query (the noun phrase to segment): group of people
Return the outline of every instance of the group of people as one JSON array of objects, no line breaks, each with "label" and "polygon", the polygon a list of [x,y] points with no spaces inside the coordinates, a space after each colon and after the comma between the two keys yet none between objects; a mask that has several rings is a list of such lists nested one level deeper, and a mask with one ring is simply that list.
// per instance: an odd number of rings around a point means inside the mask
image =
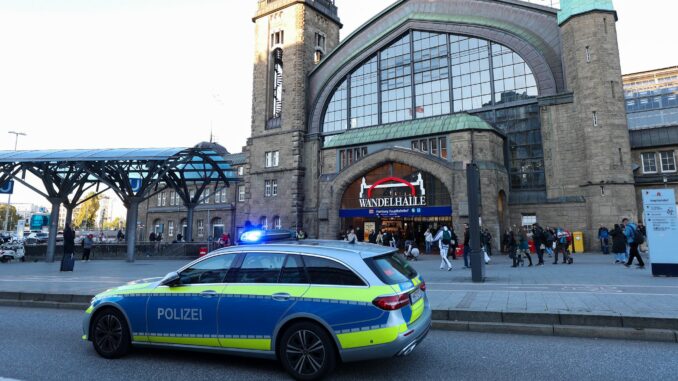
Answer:
[{"label": "group of people", "polygon": [[601,224],[598,232],[598,236],[603,254],[610,254],[610,240],[612,253],[615,257],[615,264],[624,264],[628,269],[633,263],[636,258],[638,268],[643,269],[645,265],[640,253],[640,245],[645,244],[646,230],[642,224],[637,224],[630,222],[628,218],[624,218],[620,224],[615,224],[611,231],[606,227]]},{"label": "group of people", "polygon": [[515,227],[506,230],[502,238],[502,251],[508,253],[510,258],[513,260],[512,267],[517,267],[524,264],[523,256],[525,256],[529,262],[528,267],[533,266],[532,258],[529,243],[532,238],[538,261],[537,266],[544,266],[544,254],[554,258],[553,264],[558,264],[560,255],[562,254],[562,264],[572,264],[573,262],[569,251],[569,247],[572,242],[572,236],[570,232],[562,228],[541,227],[537,222],[531,228],[527,227]]}]

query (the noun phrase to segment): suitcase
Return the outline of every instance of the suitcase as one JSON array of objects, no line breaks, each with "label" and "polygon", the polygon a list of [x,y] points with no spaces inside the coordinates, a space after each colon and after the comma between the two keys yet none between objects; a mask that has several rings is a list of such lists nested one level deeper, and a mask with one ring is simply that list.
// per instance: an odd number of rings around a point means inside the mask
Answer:
[{"label": "suitcase", "polygon": [[74,269],[75,260],[73,254],[65,254],[62,258],[61,264],[60,271],[64,272],[65,271],[71,271],[71,273]]}]

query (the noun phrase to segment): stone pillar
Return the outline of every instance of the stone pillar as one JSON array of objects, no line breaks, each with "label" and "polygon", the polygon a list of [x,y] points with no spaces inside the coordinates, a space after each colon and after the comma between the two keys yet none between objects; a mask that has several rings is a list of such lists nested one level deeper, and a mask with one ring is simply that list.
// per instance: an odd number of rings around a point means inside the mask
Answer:
[{"label": "stone pillar", "polygon": [[126,229],[127,256],[127,262],[134,262],[135,258],[136,233],[138,214],[138,209],[141,199],[139,198],[132,198],[127,204]]},{"label": "stone pillar", "polygon": [[73,225],[72,224],[72,220],[74,207],[70,205],[66,204],[65,205],[66,209],[66,213],[65,224]]},{"label": "stone pillar", "polygon": [[53,263],[55,258],[56,244],[56,237],[58,229],[59,211],[61,203],[61,200],[57,198],[50,198],[51,208],[49,231],[49,235],[48,239],[46,259],[48,263]]}]

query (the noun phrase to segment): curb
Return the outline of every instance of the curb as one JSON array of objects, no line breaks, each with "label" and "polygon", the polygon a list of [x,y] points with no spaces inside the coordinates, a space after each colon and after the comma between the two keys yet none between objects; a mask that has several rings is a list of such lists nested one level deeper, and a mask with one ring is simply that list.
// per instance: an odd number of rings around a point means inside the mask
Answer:
[{"label": "curb", "polygon": [[473,332],[530,335],[587,338],[629,340],[678,343],[678,331],[662,329],[642,329],[611,327],[543,325],[535,324],[499,323],[448,321],[434,320],[431,327],[436,330],[455,331],[468,331]]}]

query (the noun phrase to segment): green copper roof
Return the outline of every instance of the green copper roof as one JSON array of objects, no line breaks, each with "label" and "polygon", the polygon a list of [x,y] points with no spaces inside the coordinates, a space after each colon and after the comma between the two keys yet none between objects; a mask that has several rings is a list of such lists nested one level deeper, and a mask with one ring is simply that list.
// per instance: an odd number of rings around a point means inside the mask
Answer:
[{"label": "green copper roof", "polygon": [[497,132],[498,131],[482,119],[478,117],[463,113],[450,115],[401,122],[366,128],[361,128],[349,130],[343,133],[329,136],[325,138],[324,148],[332,148],[345,146],[360,145],[386,141],[404,139],[419,136],[445,133],[468,130],[488,130]]},{"label": "green copper roof", "polygon": [[596,10],[605,11],[615,11],[611,0],[560,0],[561,9],[558,13],[558,23],[561,25],[570,18],[574,16]]}]

